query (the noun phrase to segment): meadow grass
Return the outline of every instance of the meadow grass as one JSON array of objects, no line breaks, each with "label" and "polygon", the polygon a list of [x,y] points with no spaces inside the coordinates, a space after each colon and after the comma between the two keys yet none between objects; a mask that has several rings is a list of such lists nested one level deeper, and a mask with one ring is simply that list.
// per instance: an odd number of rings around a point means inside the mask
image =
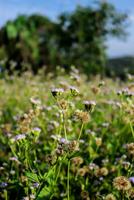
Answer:
[{"label": "meadow grass", "polygon": [[119,79],[115,80],[104,78],[103,80],[98,76],[94,77],[87,81],[84,75],[81,76],[76,69],[72,69],[71,73],[67,75],[61,71],[57,77],[53,78],[50,73],[46,78],[41,74],[34,76],[29,72],[20,77],[16,76],[7,76],[3,79],[0,79],[0,199],[11,200],[30,200],[34,199],[39,200],[99,200],[104,199],[109,200],[134,199],[134,78],[132,77],[126,82],[121,82]]}]

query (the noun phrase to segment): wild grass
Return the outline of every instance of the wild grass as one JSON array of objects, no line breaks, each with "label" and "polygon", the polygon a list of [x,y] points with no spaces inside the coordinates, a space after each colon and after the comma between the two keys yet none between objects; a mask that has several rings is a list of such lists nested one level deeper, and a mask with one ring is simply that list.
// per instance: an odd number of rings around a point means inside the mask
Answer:
[{"label": "wild grass", "polygon": [[134,78],[130,75],[128,81],[123,83],[119,80],[103,79],[97,76],[87,81],[85,77],[80,75],[76,69],[72,69],[70,75],[66,75],[62,71],[54,80],[50,74],[47,78],[40,74],[36,76],[27,73],[20,77],[16,76],[8,76],[0,80],[0,199],[11,200],[30,200],[34,199],[39,200],[98,200],[104,199],[109,200],[121,199],[127,200],[134,199]]}]

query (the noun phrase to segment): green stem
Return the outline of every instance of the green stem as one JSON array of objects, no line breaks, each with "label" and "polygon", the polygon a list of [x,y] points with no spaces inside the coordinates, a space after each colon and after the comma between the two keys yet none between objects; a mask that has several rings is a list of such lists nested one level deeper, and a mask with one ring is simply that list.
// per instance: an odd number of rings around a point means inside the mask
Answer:
[{"label": "green stem", "polygon": [[37,200],[38,196],[45,185],[45,182],[42,182],[40,185],[40,186],[36,194],[35,200]]},{"label": "green stem", "polygon": [[57,174],[55,181],[55,185],[57,181],[59,176],[62,164],[62,162],[60,162]]},{"label": "green stem", "polygon": [[132,133],[133,139],[134,137],[134,130],[131,122],[129,122],[131,131]]},{"label": "green stem", "polygon": [[67,179],[67,200],[70,200],[69,185],[70,183],[69,184],[70,175],[70,171],[69,173],[70,167],[70,159],[68,162],[68,166]]},{"label": "green stem", "polygon": [[55,185],[58,179],[61,168],[62,165],[64,160],[66,159],[67,155],[67,153],[62,159],[60,162],[57,175],[55,181]]},{"label": "green stem", "polygon": [[65,116],[63,112],[63,124],[64,130],[65,138],[67,141],[67,135],[65,122]]},{"label": "green stem", "polygon": [[84,125],[84,123],[82,123],[80,133],[78,139],[79,142],[83,129]]},{"label": "green stem", "polygon": [[7,190],[4,190],[4,194],[5,200],[8,200]]}]

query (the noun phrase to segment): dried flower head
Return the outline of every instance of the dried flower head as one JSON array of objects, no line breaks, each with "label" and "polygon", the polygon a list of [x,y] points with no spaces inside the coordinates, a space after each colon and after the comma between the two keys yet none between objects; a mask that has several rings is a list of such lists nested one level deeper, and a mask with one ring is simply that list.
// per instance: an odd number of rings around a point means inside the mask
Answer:
[{"label": "dried flower head", "polygon": [[105,200],[116,200],[116,197],[112,194],[108,194],[105,198]]},{"label": "dried flower head", "polygon": [[90,200],[89,193],[87,191],[83,190],[81,193],[81,196],[82,200]]},{"label": "dried flower head", "polygon": [[95,140],[96,144],[98,147],[102,145],[102,138],[96,137]]},{"label": "dried flower head", "polygon": [[52,154],[46,156],[46,162],[50,164],[50,165],[54,165],[55,164],[57,160],[57,156],[55,155],[50,155]]},{"label": "dried flower head", "polygon": [[91,89],[94,94],[98,94],[100,92],[100,88],[98,87],[93,86]]},{"label": "dried flower head", "polygon": [[130,189],[131,188],[131,184],[129,180],[125,177],[123,176],[118,176],[120,177],[116,177],[113,181],[113,184],[116,189],[119,190],[126,191]]},{"label": "dried flower head", "polygon": [[71,151],[79,151],[79,142],[75,140],[74,140],[70,142],[69,142],[68,146],[68,150]]},{"label": "dried flower head", "polygon": [[128,152],[130,155],[134,156],[134,143],[130,143],[126,145]]},{"label": "dried flower head", "polygon": [[66,110],[68,105],[67,101],[66,101],[63,99],[59,101],[59,106],[60,104],[61,109]]},{"label": "dried flower head", "polygon": [[108,169],[105,167],[101,167],[103,168],[99,168],[95,170],[95,175],[98,177],[107,176],[108,174]]},{"label": "dried flower head", "polygon": [[2,131],[6,134],[10,133],[12,128],[12,125],[8,123],[4,124],[2,127]]},{"label": "dried flower head", "polygon": [[89,171],[89,170],[88,166],[83,166],[83,167],[78,169],[78,174],[81,176],[85,176]]},{"label": "dried flower head", "polygon": [[132,188],[128,190],[127,193],[129,198],[134,199],[134,188]]},{"label": "dried flower head", "polygon": [[77,110],[75,113],[76,117],[82,121],[84,123],[88,123],[90,121],[90,117],[88,112],[80,111],[82,110]]},{"label": "dried flower head", "polygon": [[78,156],[79,157],[75,157],[71,159],[72,163],[77,166],[83,163],[83,158]]}]

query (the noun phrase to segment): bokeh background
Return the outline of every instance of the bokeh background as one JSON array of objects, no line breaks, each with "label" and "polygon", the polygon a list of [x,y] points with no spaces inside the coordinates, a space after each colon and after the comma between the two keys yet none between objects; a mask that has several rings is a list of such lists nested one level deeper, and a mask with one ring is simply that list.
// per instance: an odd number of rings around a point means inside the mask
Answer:
[{"label": "bokeh background", "polygon": [[[76,65],[83,70],[80,70],[89,74],[101,72],[104,73],[104,67],[108,66],[106,74],[109,75],[117,74],[124,78],[124,74],[127,72],[133,73],[133,69],[134,61],[133,57],[134,53],[134,2],[125,0],[106,0],[95,1],[93,0],[51,0],[47,1],[41,0],[38,1],[34,0],[22,1],[16,0],[0,0],[0,60],[2,60],[2,67],[8,69],[12,68],[9,65],[13,64],[17,66],[16,68],[21,70],[22,69],[32,68],[34,72],[38,72],[38,68],[42,68],[46,64],[45,71],[55,71],[56,65],[60,65],[68,70],[70,65]],[[93,11],[99,12],[103,19],[97,18],[94,23],[95,15]],[[69,18],[79,12],[81,12],[76,21]],[[97,30],[95,27],[96,23],[100,31],[99,35],[96,34]],[[92,36],[93,34],[94,45],[91,40],[87,35]],[[88,16],[82,19],[81,17],[84,13]],[[73,28],[69,28],[69,23],[72,24]],[[68,30],[64,30],[66,25],[68,26]],[[102,5],[107,4],[107,9],[104,5],[102,9]],[[82,9],[78,11],[78,7]],[[49,20],[49,24],[45,21]],[[92,33],[90,29],[94,29]],[[74,37],[73,34],[74,29],[75,30]],[[22,67],[22,62],[25,67]],[[65,17],[58,17],[62,15]],[[88,27],[87,29],[83,27]],[[80,50],[82,48],[85,50]]]}]

